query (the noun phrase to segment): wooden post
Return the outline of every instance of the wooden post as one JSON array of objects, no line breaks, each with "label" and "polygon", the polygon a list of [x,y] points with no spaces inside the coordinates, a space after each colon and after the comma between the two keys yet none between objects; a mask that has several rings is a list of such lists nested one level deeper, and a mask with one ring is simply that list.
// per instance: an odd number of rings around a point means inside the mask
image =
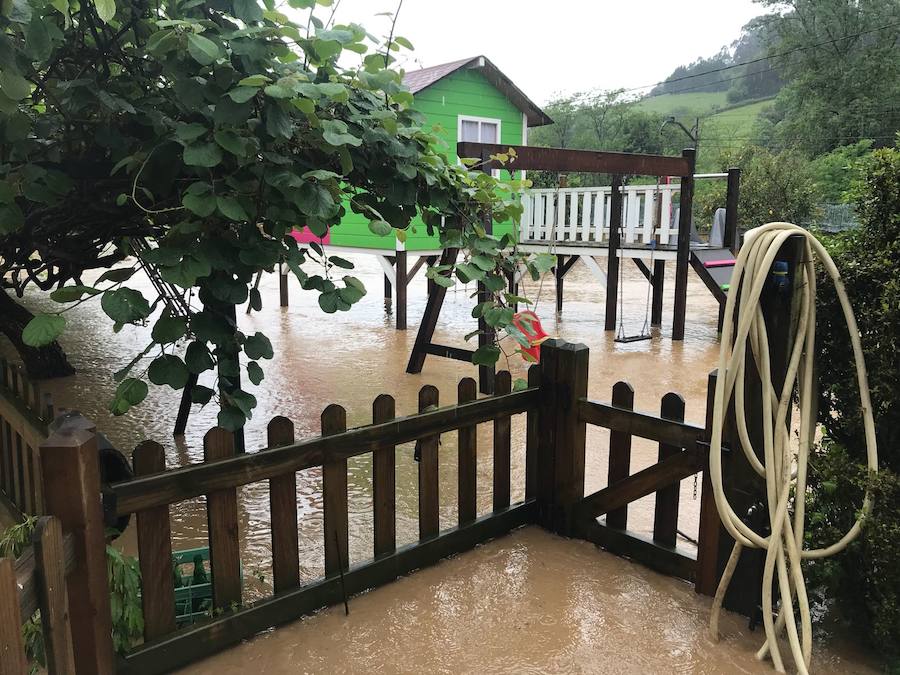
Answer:
[{"label": "wooden post", "polygon": [[[653,538],[656,543],[671,547],[676,547],[679,510],[680,481],[676,481],[670,485],[657,491],[654,512]],[[660,418],[680,422],[684,422],[685,401],[679,394],[670,392],[663,397],[661,403]],[[659,443],[658,450],[658,461],[661,462],[682,452],[680,447],[667,444]]]},{"label": "wooden post", "polygon": [[651,281],[652,285],[651,318],[651,327],[660,327],[662,322],[663,298],[665,278],[665,260],[655,260],[653,268]]},{"label": "wooden post", "polygon": [[726,247],[730,249],[735,256],[740,248],[740,240],[737,222],[738,214],[740,179],[741,170],[738,168],[728,168],[726,203],[725,225],[723,242]]},{"label": "wooden post", "polygon": [[407,288],[408,284],[407,277],[407,254],[406,250],[397,250],[396,255],[395,276],[396,298],[395,318],[397,330],[407,330]]},{"label": "wooden post", "polygon": [[[794,314],[801,290],[795,282],[797,272],[804,249],[802,236],[792,236],[784,244],[772,264],[787,263],[786,284],[782,286],[773,280],[764,286],[759,303],[766,325],[769,346],[772,383],[776,392],[780,392],[782,388],[795,326]],[[723,484],[725,495],[735,512],[759,531],[767,522],[764,484],[750,465],[739,446],[733,409],[730,405],[723,432],[723,444],[731,450],[722,454]],[[752,617],[759,615],[761,601],[761,577],[765,552],[756,549],[745,549],[736,567],[732,583],[723,603],[725,608]],[[752,447],[760,451],[763,446],[762,387],[747,346],[747,370],[744,393],[748,433]],[[733,540],[724,528],[720,526],[714,583],[717,584],[734,544]],[[758,515],[751,518],[751,507]],[[705,526],[701,510],[701,529]]]},{"label": "wooden post", "polygon": [[25,655],[24,644],[21,627],[22,623],[18,600],[18,589],[13,558],[0,558],[0,675],[22,675],[28,672],[28,663]]},{"label": "wooden post", "polygon": [[173,436],[184,436],[191,411],[192,401],[192,392],[198,381],[199,375],[195,373],[190,373],[188,380],[183,390],[176,418],[175,426],[173,432]]},{"label": "wooden post", "polygon": [[58,519],[50,517],[42,517],[38,522],[32,535],[37,581],[36,587],[41,614],[42,633],[48,673],[63,675],[75,673],[72,638],[69,620],[68,600],[66,590],[65,557],[62,528]]},{"label": "wooden post", "polygon": [[[720,573],[718,566],[720,532],[724,532],[718,513],[712,488],[707,455],[702,474],[702,486],[698,533],[697,556],[697,569],[695,577],[695,589],[697,593],[709,596],[714,596]],[[713,370],[708,376],[707,399],[704,441],[708,442],[711,434],[717,371]]]},{"label": "wooden post", "polygon": [[694,187],[694,174],[696,158],[696,151],[692,149],[685,149],[681,155],[689,162],[690,169],[688,173],[681,178],[679,210],[680,209],[677,239],[677,251],[675,281],[675,292],[672,340],[683,340],[685,330],[688,276],[688,270],[690,255],[690,244],[692,217],[692,203]]},{"label": "wooden post", "polygon": [[88,675],[106,675],[116,670],[111,634],[111,620],[103,514],[101,506],[97,442],[95,430],[85,430],[83,418],[74,417],[66,420],[41,446],[41,462],[47,513],[59,519],[65,531],[74,535],[76,565],[66,579],[76,671]]},{"label": "wooden post", "polygon": [[[458,523],[462,525],[475,520],[477,516],[477,425],[472,425],[465,427],[461,427],[458,432]],[[473,402],[477,399],[477,384],[472,378],[464,378],[458,384],[458,404]]]},{"label": "wooden post", "polygon": [[571,535],[576,527],[572,520],[573,507],[584,497],[585,438],[586,424],[579,418],[577,401],[587,395],[589,350],[585,345],[568,343],[552,338],[541,345],[540,398],[537,461],[537,497],[539,504],[539,522],[546,528],[563,535]]},{"label": "wooden post", "polygon": [[[376,449],[373,453],[373,543],[375,556],[394,553],[396,548],[396,451],[394,446]],[[393,397],[382,393],[373,401],[373,424],[381,424],[394,419],[396,415],[396,405]]]},{"label": "wooden post", "polygon": [[279,281],[279,289],[280,307],[289,307],[289,296],[288,275],[287,270],[283,264],[279,263],[278,271]]},{"label": "wooden post", "polygon": [[620,230],[623,212],[622,175],[613,175],[610,205],[610,215],[607,272],[607,278],[605,320],[604,330],[609,331],[615,330],[617,314],[619,265]]},{"label": "wooden post", "polygon": [[565,255],[557,255],[556,258],[557,261],[555,269],[556,289],[556,310],[557,314],[561,314],[563,307],[563,302],[564,296],[563,292],[564,286],[565,264]]},{"label": "wooden post", "polygon": [[[630,473],[631,449],[631,434],[623,431],[610,431],[608,475],[608,485],[611,486],[629,477]],[[617,408],[628,410],[633,410],[634,404],[634,389],[628,382],[620,381],[613,386],[611,404]],[[627,528],[628,507],[626,505],[606,513],[606,523],[609,527],[623,530]]]}]

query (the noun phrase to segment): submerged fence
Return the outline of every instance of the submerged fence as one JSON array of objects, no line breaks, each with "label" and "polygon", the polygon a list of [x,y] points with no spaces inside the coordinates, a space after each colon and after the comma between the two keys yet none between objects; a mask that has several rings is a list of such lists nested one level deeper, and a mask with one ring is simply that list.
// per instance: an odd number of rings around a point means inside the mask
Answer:
[{"label": "submerged fence", "polygon": [[[268,425],[268,449],[236,455],[232,434],[215,427],[204,438],[204,462],[166,470],[164,447],[150,440],[139,444],[133,455],[135,478],[104,487],[101,507],[96,434],[79,418],[64,421],[42,445],[40,454],[48,512],[58,516],[70,538],[74,557],[68,592],[76,672],[162,673],[189,664],[260,632],[379,585],[532,522],[559,534],[584,538],[664,572],[697,581],[699,589],[709,588],[709,571],[692,551],[676,545],[679,480],[704,469],[706,428],[683,422],[683,400],[675,393],[663,398],[661,416],[632,410],[633,390],[625,383],[616,384],[610,404],[587,399],[588,348],[551,339],[542,346],[542,362],[529,370],[529,388],[513,392],[509,372],[498,374],[496,395],[478,399],[475,380],[460,380],[455,404],[441,407],[439,391],[430,385],[420,389],[418,413],[397,418],[393,397],[381,394],[372,404],[372,424],[347,430],[345,409],[330,404],[321,415],[321,436],[297,442],[291,420],[276,416]],[[135,513],[142,586],[144,642],[118,658],[113,654],[105,562],[104,509],[108,518]],[[212,600],[208,618],[182,628],[177,627],[170,506],[200,496],[206,496]],[[255,602],[244,602],[236,493],[242,485],[267,481],[270,500],[274,595]],[[308,583],[300,580],[296,472],[321,466],[325,575]],[[361,455],[370,455],[373,469],[373,547],[369,558],[357,562],[349,559],[347,459]],[[418,541],[397,547],[395,447],[415,440],[418,460]],[[584,496],[586,425],[610,428],[609,487]],[[441,434],[457,433],[458,491],[455,523],[440,523],[439,462]],[[477,426],[492,425],[492,496],[490,513],[477,515]],[[627,504],[655,492],[657,501],[653,538],[627,530]],[[526,415],[524,485],[511,486],[512,417]],[[659,441],[659,463],[633,475],[629,472],[631,435]],[[701,513],[700,559],[717,549],[718,528],[703,528],[707,512]],[[511,504],[511,494],[524,492],[524,501]],[[0,594],[0,612],[10,599]]]}]

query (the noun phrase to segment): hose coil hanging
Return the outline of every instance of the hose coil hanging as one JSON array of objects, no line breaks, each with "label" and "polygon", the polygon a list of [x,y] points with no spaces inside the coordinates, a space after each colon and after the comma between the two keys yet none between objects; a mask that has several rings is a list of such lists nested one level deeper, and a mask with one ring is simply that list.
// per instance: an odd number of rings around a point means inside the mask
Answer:
[{"label": "hose coil hanging", "polygon": [[[864,499],[859,519],[839,541],[821,549],[803,549],[803,540],[808,461],[815,438],[815,390],[813,384],[815,332],[815,255],[833,281],[850,335],[863,414],[868,469],[877,472],[877,452],[874,422],[860,335],[849,299],[835,264],[821,243],[809,232],[790,223],[774,222],[749,231],[735,264],[727,298],[718,367],[720,375],[716,383],[709,466],[716,505],[723,524],[736,542],[715,594],[710,621],[711,638],[718,639],[718,623],[723,599],[744,546],[766,550],[762,584],[762,604],[766,641],[757,653],[758,660],[770,653],[777,672],[786,672],[777,637],[785,625],[791,653],[798,672],[805,675],[809,671],[812,648],[810,608],[801,567],[802,559],[824,558],[840,552],[859,535],[862,520],[871,508],[868,492]],[[804,252],[793,282],[801,294],[783,388],[777,393],[772,382],[766,325],[758,302],[780,247],[793,235],[804,236]],[[763,537],[750,528],[726,501],[722,478],[722,433],[725,414],[733,397],[735,406],[736,426],[741,448],[753,469],[765,480],[771,535]],[[744,405],[745,357],[748,344],[762,383],[763,459],[762,463],[750,443]],[[799,411],[799,445],[793,449],[789,425],[795,384]],[[777,618],[773,617],[772,596],[777,591],[781,602]],[[788,511],[793,496],[793,515]],[[799,629],[794,609],[799,610]]]}]

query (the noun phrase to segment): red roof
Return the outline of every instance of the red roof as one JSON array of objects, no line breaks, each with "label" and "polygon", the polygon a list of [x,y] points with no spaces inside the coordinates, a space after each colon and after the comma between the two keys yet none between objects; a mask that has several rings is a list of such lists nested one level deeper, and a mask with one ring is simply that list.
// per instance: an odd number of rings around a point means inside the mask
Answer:
[{"label": "red roof", "polygon": [[505,75],[488,59],[483,56],[476,56],[443,64],[406,72],[403,78],[403,84],[414,94],[423,90],[455,72],[464,68],[471,68],[480,70],[482,74],[518,108],[526,115],[529,127],[540,126],[553,123],[552,119],[539,107],[533,102]]}]

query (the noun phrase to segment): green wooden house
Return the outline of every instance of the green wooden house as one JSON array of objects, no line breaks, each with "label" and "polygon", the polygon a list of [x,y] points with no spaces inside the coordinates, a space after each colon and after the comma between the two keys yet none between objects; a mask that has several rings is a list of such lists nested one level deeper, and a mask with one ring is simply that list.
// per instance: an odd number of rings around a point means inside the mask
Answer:
[{"label": "green wooden house", "polygon": [[[439,125],[443,139],[452,150],[458,141],[468,141],[517,145],[527,145],[528,128],[553,123],[550,118],[486,57],[478,56],[407,72],[403,82],[415,96],[415,108],[426,116],[428,124]],[[332,228],[326,243],[345,248],[394,251],[399,245],[394,237],[381,237],[370,233],[367,219],[348,210],[348,214],[338,226]],[[429,236],[423,224],[419,223],[409,234],[404,247],[408,252],[439,250],[438,236]],[[501,234],[510,229],[512,224],[498,224],[495,233]]]}]

